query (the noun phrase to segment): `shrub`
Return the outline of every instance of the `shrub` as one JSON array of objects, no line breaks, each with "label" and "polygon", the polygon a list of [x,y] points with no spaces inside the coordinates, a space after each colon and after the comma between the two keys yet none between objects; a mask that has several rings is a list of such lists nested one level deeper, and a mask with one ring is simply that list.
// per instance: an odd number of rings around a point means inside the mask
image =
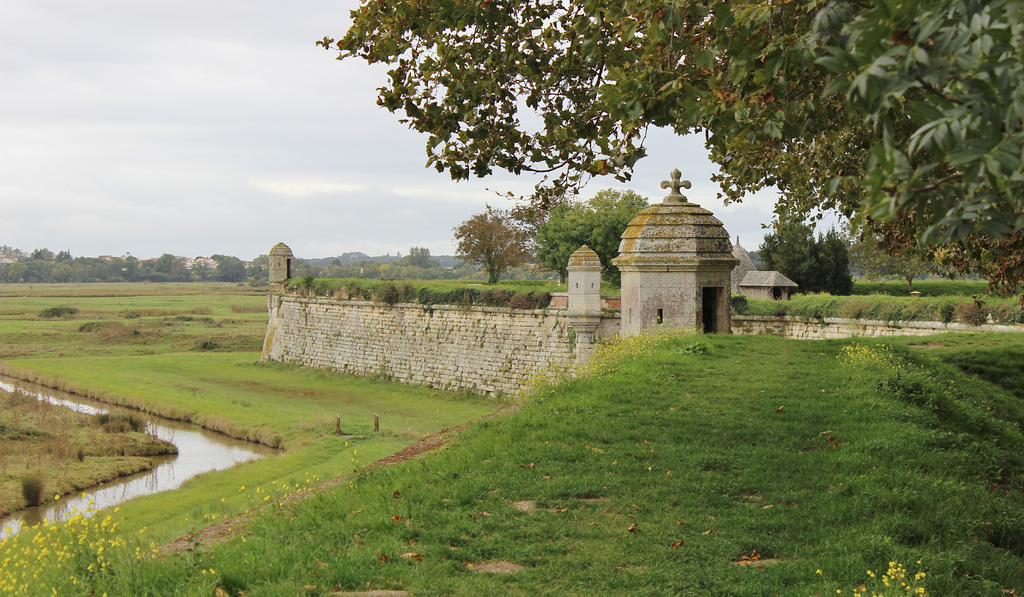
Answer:
[{"label": "shrub", "polygon": [[73,316],[79,312],[78,308],[67,306],[49,307],[40,312],[39,317],[46,319],[49,319],[68,316]]},{"label": "shrub", "polygon": [[738,294],[731,296],[730,302],[732,310],[737,314],[742,315],[748,311],[749,305],[746,295]]},{"label": "shrub", "polygon": [[197,346],[199,350],[209,351],[218,349],[220,347],[219,343],[211,339],[206,339],[199,342]]},{"label": "shrub", "polygon": [[22,493],[28,506],[36,506],[41,503],[44,493],[44,482],[42,476],[38,473],[30,473],[21,477],[21,483]]},{"label": "shrub", "polygon": [[973,325],[980,325],[987,322],[987,313],[978,302],[963,302],[956,305],[954,315],[957,322]]},{"label": "shrub", "polygon": [[373,294],[373,300],[377,302],[389,305],[394,305],[400,302],[401,296],[397,287],[392,283],[386,283],[377,287]]}]

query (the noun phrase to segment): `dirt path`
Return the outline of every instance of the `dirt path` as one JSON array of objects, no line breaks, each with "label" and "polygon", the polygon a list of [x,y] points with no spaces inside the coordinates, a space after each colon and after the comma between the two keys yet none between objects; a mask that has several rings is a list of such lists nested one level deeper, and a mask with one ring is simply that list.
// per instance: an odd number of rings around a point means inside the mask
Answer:
[{"label": "dirt path", "polygon": [[[156,549],[162,554],[169,554],[201,546],[208,547],[226,542],[244,533],[251,516],[279,503],[289,504],[297,502],[334,487],[351,478],[354,473],[347,473],[310,487],[306,488],[277,500],[273,503],[255,508],[160,546]],[[365,466],[362,470],[368,471],[406,461],[440,448],[468,426],[480,420],[492,418],[516,412],[518,407],[510,406],[475,420],[432,434],[397,452]]]}]

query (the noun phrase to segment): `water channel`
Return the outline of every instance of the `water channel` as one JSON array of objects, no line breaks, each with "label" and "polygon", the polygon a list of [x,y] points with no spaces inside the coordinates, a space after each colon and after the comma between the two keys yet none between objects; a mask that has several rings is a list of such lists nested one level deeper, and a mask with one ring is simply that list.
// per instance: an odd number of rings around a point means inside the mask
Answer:
[{"label": "water channel", "polygon": [[[137,497],[175,489],[188,480],[202,473],[229,468],[237,464],[261,458],[276,453],[274,449],[262,445],[236,439],[186,423],[147,414],[148,432],[175,445],[178,451],[177,455],[151,457],[154,463],[153,469],[103,484],[48,505],[22,510],[0,519],[0,539],[9,537],[46,519],[51,522],[66,520],[78,512],[111,507]],[[136,412],[29,383],[0,376],[0,390],[23,393],[51,403],[89,414]]]}]

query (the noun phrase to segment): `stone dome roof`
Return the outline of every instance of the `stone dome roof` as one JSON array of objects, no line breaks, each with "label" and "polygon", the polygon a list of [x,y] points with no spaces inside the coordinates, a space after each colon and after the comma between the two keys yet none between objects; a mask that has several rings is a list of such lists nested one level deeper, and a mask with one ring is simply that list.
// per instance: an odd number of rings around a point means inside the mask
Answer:
[{"label": "stone dome roof", "polygon": [[270,251],[269,256],[293,257],[293,254],[291,250],[287,245],[282,242],[278,242]]},{"label": "stone dome roof", "polygon": [[597,253],[591,249],[586,245],[582,245],[580,248],[573,252],[569,259],[567,267],[568,270],[593,270],[595,269],[600,270],[602,266],[600,259]]},{"label": "stone dome roof", "polygon": [[639,213],[628,225],[621,238],[618,257],[612,261],[618,267],[647,267],[695,265],[733,267],[738,261],[733,255],[729,234],[718,219],[709,211],[695,204],[682,201],[670,201],[668,196],[664,203],[652,205]]}]

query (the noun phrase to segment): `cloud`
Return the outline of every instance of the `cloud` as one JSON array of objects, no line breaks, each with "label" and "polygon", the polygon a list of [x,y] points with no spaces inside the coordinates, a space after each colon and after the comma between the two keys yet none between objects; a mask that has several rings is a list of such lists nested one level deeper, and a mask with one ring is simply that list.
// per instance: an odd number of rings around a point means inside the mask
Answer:
[{"label": "cloud", "polygon": [[[252,258],[284,240],[301,256],[315,257],[354,251],[373,253],[407,251],[410,246],[426,246],[435,254],[453,253],[452,228],[487,205],[507,206],[503,193],[530,195],[537,178],[497,173],[489,179],[455,182],[425,166],[425,140],[376,104],[376,89],[384,82],[384,69],[357,61],[339,61],[313,43],[325,35],[342,35],[356,0],[314,0],[286,6],[272,0],[182,0],[170,3],[52,0],[6,0],[0,32],[0,242],[28,250],[41,247],[69,248],[75,256],[130,253],[142,257],[171,253],[190,256],[220,253]],[[690,198],[717,213],[729,229],[759,242],[759,223],[770,219],[770,193],[738,206],[722,207],[709,180],[713,171],[699,140],[655,131],[649,139],[650,157],[640,162],[634,180],[626,186],[602,179],[593,181],[583,194],[608,186],[634,189],[656,201],[663,193],[658,184],[677,166],[694,184]]]}]

